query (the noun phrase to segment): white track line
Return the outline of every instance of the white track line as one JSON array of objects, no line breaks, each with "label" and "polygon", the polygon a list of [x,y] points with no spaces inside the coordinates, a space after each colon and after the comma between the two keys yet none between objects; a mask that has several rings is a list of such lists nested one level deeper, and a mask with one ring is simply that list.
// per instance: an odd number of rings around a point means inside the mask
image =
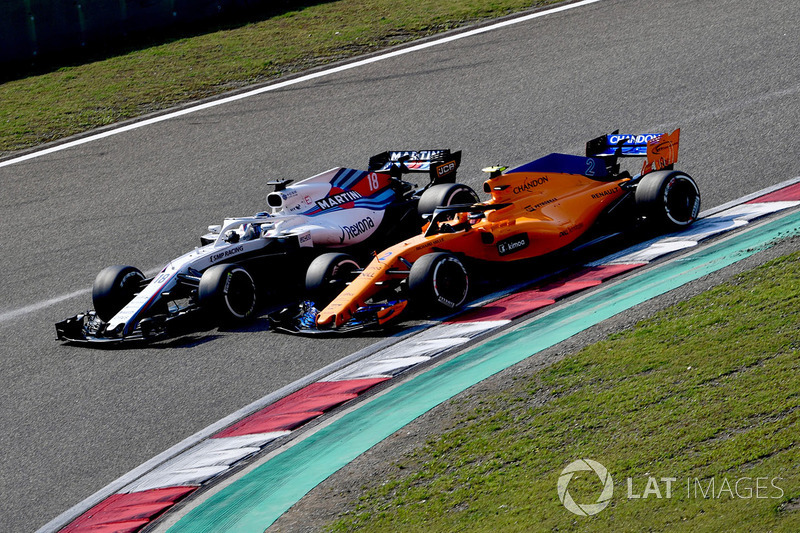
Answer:
[{"label": "white track line", "polygon": [[19,318],[30,313],[35,312],[50,306],[72,298],[85,295],[91,292],[91,288],[86,288],[74,292],[56,297],[19,308],[6,311],[0,312],[0,323],[17,318]]},{"label": "white track line", "polygon": [[[174,112],[133,123],[106,131],[0,162],[0,168],[36,158],[122,133],[207,109],[326,76],[378,62],[383,60],[418,51],[472,36],[507,27],[551,14],[568,10],[601,1],[602,0],[583,0],[575,3],[568,4],[464,32],[379,55],[270,85],[239,94],[211,101]],[[60,296],[16,309],[0,312],[0,323],[18,318],[71,298],[87,294],[91,289],[84,289],[72,293]]]},{"label": "white track line", "polygon": [[0,168],[36,158],[129,131],[193,113],[305,82],[403,55],[503,28],[551,14],[576,8],[601,1],[602,0],[583,0],[575,3],[568,4],[482,27],[383,54],[280,82],[242,93],[218,99],[163,115],[140,121],[61,144],[4,161],[0,161]]},{"label": "white track line", "polygon": [[[56,304],[69,299],[87,295],[92,292],[92,288],[89,287],[66,294],[58,296],[19,308],[4,311],[0,311],[0,323],[10,320],[16,319]],[[161,267],[144,272],[146,277],[151,277],[161,271]]]}]

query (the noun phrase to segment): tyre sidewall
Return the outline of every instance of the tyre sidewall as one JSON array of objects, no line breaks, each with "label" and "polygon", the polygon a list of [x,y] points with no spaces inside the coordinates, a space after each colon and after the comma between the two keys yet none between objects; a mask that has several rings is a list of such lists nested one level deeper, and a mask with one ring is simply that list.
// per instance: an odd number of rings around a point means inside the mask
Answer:
[{"label": "tyre sidewall", "polygon": [[[699,189],[695,181],[687,174],[677,171],[658,171],[645,175],[637,186],[635,199],[640,215],[644,215],[646,222],[657,229],[668,230],[681,229],[690,225],[695,221],[699,213],[700,205],[700,196]],[[686,213],[679,213],[680,203],[689,204],[683,207]],[[675,195],[689,195],[688,202]]]},{"label": "tyre sidewall", "polygon": [[198,302],[201,308],[208,314],[220,313],[222,322],[249,320],[254,315],[257,303],[257,296],[255,282],[247,270],[239,265],[228,264],[224,265],[216,265],[203,272],[198,290]]},{"label": "tyre sidewall", "polygon": [[[414,307],[421,310],[431,309],[435,311],[444,311],[456,309],[462,306],[467,300],[469,292],[469,278],[467,270],[463,263],[454,255],[444,252],[427,254],[414,263],[409,274],[409,303]],[[448,290],[452,288],[452,281],[445,278],[455,274],[458,278],[455,282],[463,286],[456,294],[449,294]]]},{"label": "tyre sidewall", "polygon": [[143,273],[134,267],[121,265],[113,265],[102,270],[95,279],[92,290],[92,298],[95,311],[102,320],[108,321],[122,309],[138,292],[145,277]]}]

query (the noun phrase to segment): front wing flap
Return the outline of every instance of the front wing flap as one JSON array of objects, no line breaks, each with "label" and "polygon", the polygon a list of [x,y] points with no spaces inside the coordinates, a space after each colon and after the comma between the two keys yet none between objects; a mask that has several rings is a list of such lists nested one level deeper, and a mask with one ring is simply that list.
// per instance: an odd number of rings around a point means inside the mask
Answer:
[{"label": "front wing flap", "polygon": [[110,331],[106,331],[106,323],[97,316],[94,311],[88,311],[85,313],[81,313],[55,324],[57,339],[66,342],[80,344],[116,344],[126,341],[144,339],[139,330],[138,334],[123,337],[120,332]]},{"label": "front wing flap", "polygon": [[189,316],[195,314],[193,309],[188,309],[171,316],[159,315],[142,319],[132,333],[123,336],[121,327],[116,330],[107,330],[107,323],[98,317],[94,311],[89,311],[74,316],[55,324],[57,340],[73,344],[114,345],[122,343],[147,342],[158,340],[178,334],[186,327],[188,321],[184,320]]},{"label": "front wing flap", "polygon": [[304,301],[296,307],[289,307],[268,316],[270,324],[277,331],[285,333],[314,336],[315,335],[337,335],[371,329],[378,329],[391,319],[395,318],[406,305],[408,301],[402,300],[400,301],[365,305],[359,308],[351,319],[338,328],[318,328],[316,322],[319,311],[312,301]]}]

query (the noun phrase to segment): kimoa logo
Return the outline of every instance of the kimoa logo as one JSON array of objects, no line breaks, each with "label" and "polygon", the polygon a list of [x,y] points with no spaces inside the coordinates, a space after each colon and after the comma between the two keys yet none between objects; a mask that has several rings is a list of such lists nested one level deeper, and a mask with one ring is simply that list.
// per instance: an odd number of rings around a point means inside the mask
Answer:
[{"label": "kimoa logo", "polygon": [[529,245],[529,241],[527,233],[523,233],[509,238],[502,241],[498,242],[497,247],[499,255],[504,256],[525,248]]},{"label": "kimoa logo", "polygon": [[[611,500],[614,487],[612,478],[605,467],[601,464],[591,459],[579,459],[569,464],[562,471],[557,484],[558,495],[560,500],[567,510],[579,516],[590,516],[598,513],[607,507]],[[593,471],[598,477],[603,486],[602,492],[595,503],[583,504],[579,504],[574,501],[568,490],[568,486],[575,473],[582,471]]]}]

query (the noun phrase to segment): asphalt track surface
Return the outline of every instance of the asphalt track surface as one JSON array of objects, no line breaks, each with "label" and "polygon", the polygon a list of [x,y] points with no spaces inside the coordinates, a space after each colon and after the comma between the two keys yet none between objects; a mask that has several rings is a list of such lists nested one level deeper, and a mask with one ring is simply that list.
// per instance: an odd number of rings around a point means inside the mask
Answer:
[{"label": "asphalt track surface", "polygon": [[699,181],[706,209],[798,175],[800,97],[800,4],[793,0],[723,1],[602,0],[598,3],[345,71],[0,168],[0,220],[3,224],[0,297],[2,450],[0,531],[31,531],[167,448],[255,400],[375,341],[371,338],[303,339],[269,333],[262,322],[238,331],[213,331],[157,347],[117,351],[63,346],[54,341],[54,322],[89,307],[91,279],[107,264],[125,263],[152,271],[195,245],[205,226],[230,215],[250,214],[263,209],[268,179],[301,179],[333,166],[363,167],[369,155],[388,149],[452,148],[465,150],[459,178],[480,190],[482,167],[491,164],[519,164],[554,151],[580,154],[587,139],[618,128],[630,133],[682,129],[680,167]]}]

